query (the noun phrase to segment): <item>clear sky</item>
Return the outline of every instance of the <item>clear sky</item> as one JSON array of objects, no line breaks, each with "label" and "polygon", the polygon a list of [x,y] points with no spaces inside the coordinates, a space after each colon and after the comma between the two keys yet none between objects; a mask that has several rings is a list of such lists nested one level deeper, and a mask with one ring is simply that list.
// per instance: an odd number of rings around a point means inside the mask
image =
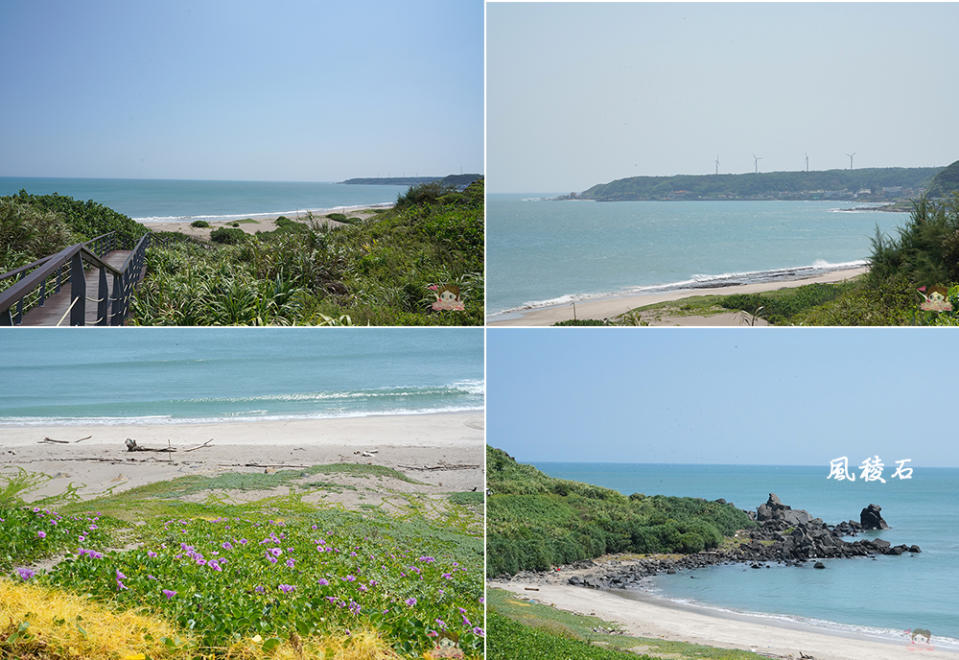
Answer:
[{"label": "clear sky", "polygon": [[0,77],[4,83],[0,111],[0,176],[38,176],[330,181],[357,176],[437,175],[483,171],[483,0],[228,0],[173,0],[158,2],[119,0],[4,0],[0,5]]},{"label": "clear sky", "polygon": [[877,453],[889,466],[899,459],[912,458],[914,466],[959,467],[959,443],[955,442],[956,378],[959,368],[955,333],[940,329],[662,329],[492,329],[487,330],[487,442],[523,461],[828,465],[830,460],[846,454],[852,466]]},{"label": "clear sky", "polygon": [[808,152],[811,170],[845,168],[853,151],[855,167],[942,166],[959,159],[959,133],[954,128],[959,99],[959,38],[959,4],[811,4],[644,4],[489,4],[487,12],[487,181],[490,192],[571,192],[627,176],[713,173],[717,154],[723,174],[754,171],[753,155],[760,156],[759,171],[801,170]]}]

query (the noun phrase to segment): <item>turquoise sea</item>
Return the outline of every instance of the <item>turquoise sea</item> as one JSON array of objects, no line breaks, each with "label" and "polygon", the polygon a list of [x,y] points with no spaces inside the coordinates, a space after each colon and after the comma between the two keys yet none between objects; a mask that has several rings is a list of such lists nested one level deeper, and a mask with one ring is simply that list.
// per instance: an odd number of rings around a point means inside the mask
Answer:
[{"label": "turquoise sea", "polygon": [[550,195],[490,194],[487,201],[487,287],[488,313],[491,318],[524,310],[612,295],[788,279],[863,265],[871,252],[870,240],[878,226],[883,233],[892,233],[905,222],[909,214],[874,211],[844,211],[860,204],[850,201],[649,201],[633,202],[549,201]]},{"label": "turquoise sea", "polygon": [[323,182],[273,182],[134,179],[24,178],[0,177],[0,196],[14,194],[23,189],[32,194],[46,194],[57,193],[85,201],[90,200],[104,204],[141,222],[161,221],[224,220],[273,215],[309,210],[347,208],[394,203],[399,194],[407,192],[408,186],[382,185],[358,185]]},{"label": "turquoise sea", "polygon": [[[858,521],[860,510],[871,503],[879,504],[890,530],[865,533],[894,543],[918,544],[921,554],[858,559],[824,560],[827,570],[814,570],[810,564],[800,567],[774,566],[758,571],[742,565],[719,566],[658,576],[651,581],[651,593],[668,599],[732,612],[747,613],[786,624],[809,623],[852,634],[903,641],[903,631],[916,627],[931,630],[935,648],[959,650],[959,598],[959,469],[915,466],[911,480],[890,480],[891,468],[885,471],[886,484],[827,480],[828,466],[758,466],[579,463],[542,463],[534,465],[551,476],[601,485],[622,492],[726,499],[740,508],[754,510],[773,492],[794,509],[803,509],[831,524],[851,519]],[[892,466],[895,459],[908,458],[908,442],[903,445],[904,456],[882,457]]]},{"label": "turquoise sea", "polygon": [[140,328],[100,332],[41,330],[0,333],[0,445],[4,425],[92,423],[168,423],[340,417],[481,410],[484,405],[483,329],[298,329],[192,329]]}]

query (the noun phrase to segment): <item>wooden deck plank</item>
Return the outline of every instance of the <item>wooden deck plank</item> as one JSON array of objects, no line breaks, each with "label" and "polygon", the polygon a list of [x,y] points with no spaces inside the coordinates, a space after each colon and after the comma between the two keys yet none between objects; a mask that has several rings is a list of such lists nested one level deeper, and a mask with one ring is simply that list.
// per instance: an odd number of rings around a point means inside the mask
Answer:
[{"label": "wooden deck plank", "polygon": [[[52,295],[47,295],[44,307],[36,307],[26,312],[23,317],[22,326],[55,326],[66,313],[71,301],[70,294],[71,286],[67,283],[61,287],[61,291]],[[85,325],[96,325],[98,304],[94,301],[97,297],[99,285],[99,269],[94,268],[85,272],[86,292]],[[103,261],[112,266],[119,269],[130,254],[130,250],[116,250],[102,257]],[[108,273],[108,290],[112,293],[113,283],[112,273]],[[69,313],[61,325],[69,325]]]}]

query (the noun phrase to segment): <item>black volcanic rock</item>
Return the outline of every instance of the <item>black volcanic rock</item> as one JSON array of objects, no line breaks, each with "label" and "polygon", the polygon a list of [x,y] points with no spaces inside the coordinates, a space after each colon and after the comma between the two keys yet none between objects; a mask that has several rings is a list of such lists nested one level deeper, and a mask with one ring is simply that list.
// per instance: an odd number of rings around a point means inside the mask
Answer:
[{"label": "black volcanic rock", "polygon": [[756,517],[759,522],[770,520],[781,520],[791,525],[799,525],[808,523],[812,520],[812,516],[805,511],[801,510],[792,510],[789,506],[782,504],[777,495],[770,493],[767,502],[757,508]]},{"label": "black volcanic rock", "polygon": [[[599,564],[592,561],[583,567],[587,573],[568,578],[568,584],[593,588],[628,588],[639,584],[644,578],[663,573],[674,574],[678,571],[723,564],[742,564],[757,569],[776,562],[797,567],[809,560],[832,558],[875,557],[879,555],[898,555],[921,552],[919,546],[893,545],[882,539],[860,539],[850,543],[842,538],[861,532],[864,526],[850,520],[831,527],[803,510],[794,510],[783,504],[775,494],[771,494],[766,503],[757,508],[754,519],[759,523],[744,536],[740,531],[738,545],[708,550],[675,558],[645,558],[626,563],[618,561]],[[880,520],[878,506],[871,505],[862,511],[873,511]],[[820,561],[814,568],[826,568]]]},{"label": "black volcanic rock", "polygon": [[861,526],[865,530],[888,529],[888,525],[881,515],[881,507],[874,504],[870,504],[860,512],[860,517]]}]

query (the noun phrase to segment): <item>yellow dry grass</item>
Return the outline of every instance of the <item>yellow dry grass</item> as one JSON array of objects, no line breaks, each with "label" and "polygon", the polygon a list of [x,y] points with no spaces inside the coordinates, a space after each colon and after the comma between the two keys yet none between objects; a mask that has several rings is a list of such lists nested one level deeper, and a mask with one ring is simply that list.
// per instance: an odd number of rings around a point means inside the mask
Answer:
[{"label": "yellow dry grass", "polygon": [[[159,617],[132,611],[114,611],[90,599],[49,588],[0,578],[0,658],[19,658],[27,660],[134,660],[203,657],[187,635]],[[375,631],[357,631],[352,634],[302,640],[295,634],[268,652],[263,651],[263,639],[259,637],[247,638],[207,656],[239,660],[269,658],[273,660],[304,660],[308,658],[322,658],[326,660],[397,660],[401,657]],[[176,640],[176,648],[166,647],[161,638]]]},{"label": "yellow dry grass", "polygon": [[175,628],[157,617],[149,617],[133,611],[115,612],[86,598],[47,588],[0,578],[0,657],[41,658],[56,660],[88,659],[93,660],[133,660],[147,656],[156,659],[176,657],[160,640],[164,637],[175,639],[181,636]]}]

